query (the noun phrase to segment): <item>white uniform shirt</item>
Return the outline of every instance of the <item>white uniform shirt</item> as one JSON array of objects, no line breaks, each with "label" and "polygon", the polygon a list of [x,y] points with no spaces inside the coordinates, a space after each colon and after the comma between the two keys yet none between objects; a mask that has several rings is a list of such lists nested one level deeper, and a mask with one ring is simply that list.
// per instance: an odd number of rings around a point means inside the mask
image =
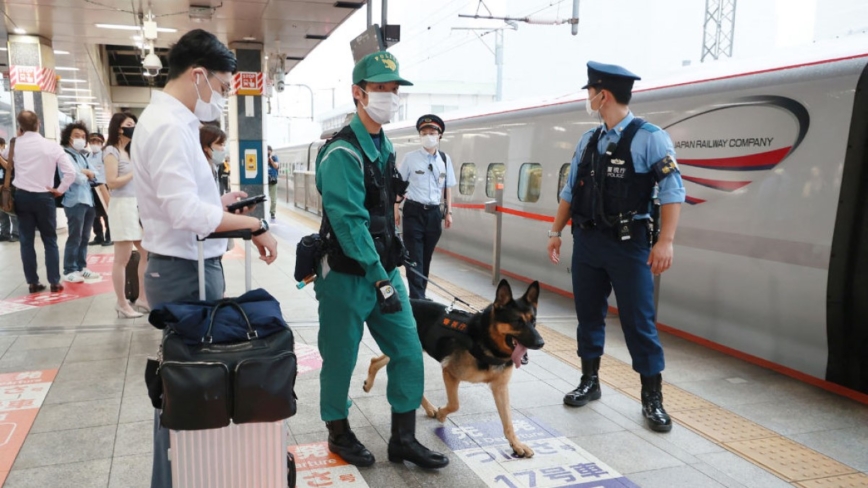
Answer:
[{"label": "white uniform shirt", "polygon": [[[197,236],[205,236],[215,231],[223,218],[223,206],[208,163],[199,142],[200,122],[188,108],[175,98],[167,94],[155,91],[149,104],[143,112],[136,126],[131,151],[139,212],[144,231],[142,244],[149,252],[192,260],[198,259]],[[221,256],[227,250],[227,242],[224,238],[205,241],[205,259]]]},{"label": "white uniform shirt", "polygon": [[444,180],[447,187],[454,187],[456,182],[451,159],[446,153],[446,164],[441,157],[439,149],[433,155],[428,153],[423,147],[405,155],[398,169],[403,179],[410,182],[406,194],[407,199],[426,205],[440,205],[444,192]]}]

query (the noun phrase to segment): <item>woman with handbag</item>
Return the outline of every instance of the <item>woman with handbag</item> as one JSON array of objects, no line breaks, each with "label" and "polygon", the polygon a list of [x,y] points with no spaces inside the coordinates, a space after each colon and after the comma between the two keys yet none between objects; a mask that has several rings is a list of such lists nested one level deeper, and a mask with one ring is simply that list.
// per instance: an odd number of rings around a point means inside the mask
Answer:
[{"label": "woman with handbag", "polygon": [[[117,113],[112,116],[109,124],[107,141],[103,151],[107,185],[111,191],[108,213],[114,244],[114,261],[112,271],[113,284],[117,299],[115,309],[119,318],[137,318],[150,311],[150,306],[144,292],[144,275],[147,264],[147,252],[141,245],[143,232],[140,221],[133,177],[133,169],[129,154],[129,147],[137,121],[136,117],[128,113]],[[138,271],[140,297],[132,305],[125,296],[126,268],[132,254],[133,246],[137,249],[140,255]]]}]

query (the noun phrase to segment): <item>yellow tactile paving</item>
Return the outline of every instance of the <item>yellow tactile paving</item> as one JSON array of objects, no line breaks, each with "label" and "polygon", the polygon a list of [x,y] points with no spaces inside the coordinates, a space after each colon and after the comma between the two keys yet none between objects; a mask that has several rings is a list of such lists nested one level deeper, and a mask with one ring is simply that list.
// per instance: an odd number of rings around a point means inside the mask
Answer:
[{"label": "yellow tactile paving", "polygon": [[693,430],[718,443],[751,440],[779,436],[775,432],[765,428],[725,409],[715,407],[675,412],[671,412],[672,417]]},{"label": "yellow tactile paving", "polygon": [[[868,488],[868,476],[805,446],[782,436],[702,398],[672,385],[664,383],[664,395],[666,408],[675,421],[776,475],[802,488],[860,487]],[[600,379],[604,383],[639,401],[641,388],[638,374],[634,372],[629,364],[609,356],[603,356],[600,368]],[[544,351],[581,370],[581,362],[576,353],[576,340],[538,323],[537,329],[546,341]],[[473,304],[487,305],[490,301],[436,277],[430,276],[456,295]]]},{"label": "yellow tactile paving", "polygon": [[802,481],[856,473],[856,470],[819,453],[815,452],[796,442],[782,437],[765,438],[725,443],[724,446],[761,465],[787,481]]},{"label": "yellow tactile paving", "polygon": [[861,473],[855,474],[803,481],[795,484],[795,486],[803,488],[864,488],[868,487],[868,475]]}]

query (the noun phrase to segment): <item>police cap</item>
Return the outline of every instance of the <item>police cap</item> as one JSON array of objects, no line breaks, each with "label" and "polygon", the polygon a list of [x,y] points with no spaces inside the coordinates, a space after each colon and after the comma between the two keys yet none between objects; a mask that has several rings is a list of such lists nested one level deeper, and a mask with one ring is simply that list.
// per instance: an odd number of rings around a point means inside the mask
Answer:
[{"label": "police cap", "polygon": [[630,92],[632,89],[634,81],[642,79],[640,77],[624,68],[620,66],[590,61],[587,64],[588,76],[588,83],[581,89],[586,89],[590,87],[601,89],[607,89],[611,91]]},{"label": "police cap", "polygon": [[432,114],[426,114],[421,117],[417,120],[416,127],[417,132],[421,130],[426,127],[432,127],[438,130],[442,135],[445,130],[445,124],[441,118],[436,115]]}]

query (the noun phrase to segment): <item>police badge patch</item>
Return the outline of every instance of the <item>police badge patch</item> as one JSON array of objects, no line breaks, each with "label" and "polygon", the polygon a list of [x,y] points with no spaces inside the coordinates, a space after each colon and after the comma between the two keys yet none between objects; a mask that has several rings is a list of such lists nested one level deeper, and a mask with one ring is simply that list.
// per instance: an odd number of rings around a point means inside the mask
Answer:
[{"label": "police badge patch", "polygon": [[668,155],[652,166],[658,181],[663,179],[673,173],[680,172],[676,160],[672,156]]}]

